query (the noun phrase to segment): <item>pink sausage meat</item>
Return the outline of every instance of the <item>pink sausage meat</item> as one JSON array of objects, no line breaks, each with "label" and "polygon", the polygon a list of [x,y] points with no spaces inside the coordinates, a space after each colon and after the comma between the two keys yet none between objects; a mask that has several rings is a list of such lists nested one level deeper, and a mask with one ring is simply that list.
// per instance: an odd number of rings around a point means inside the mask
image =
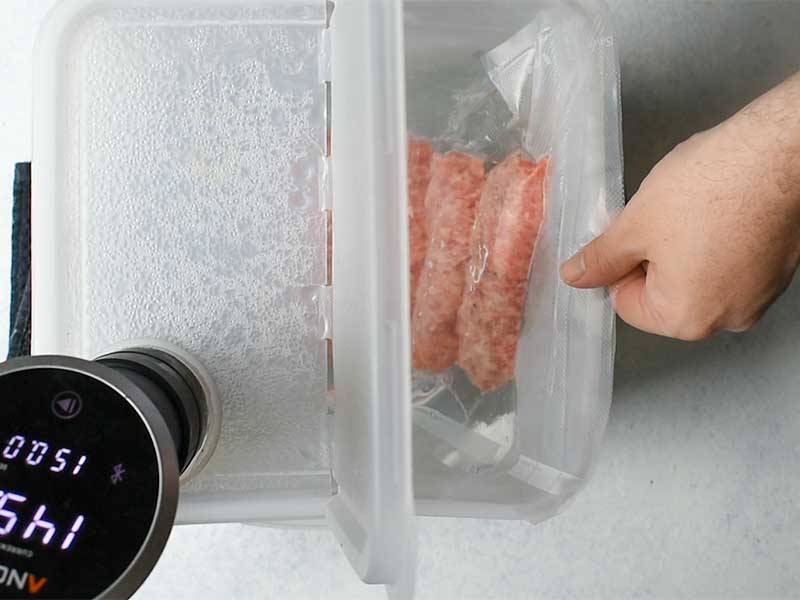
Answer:
[{"label": "pink sausage meat", "polygon": [[408,180],[409,214],[410,256],[411,293],[412,314],[413,314],[417,287],[427,253],[429,239],[428,222],[425,206],[426,196],[431,177],[432,162],[434,158],[434,154],[431,144],[424,140],[410,139],[408,150]]},{"label": "pink sausage meat", "polygon": [[458,362],[473,383],[484,392],[495,390],[512,380],[514,376],[518,341],[521,330],[530,269],[536,243],[544,217],[544,191],[548,162],[533,163],[518,153],[511,156],[490,172],[481,197],[471,243],[471,254],[467,269],[467,284],[457,321],[459,343]]},{"label": "pink sausage meat", "polygon": [[481,159],[453,151],[435,160],[425,201],[428,219],[429,237],[425,261],[420,274],[412,318],[413,364],[415,369],[436,372],[445,371],[454,365],[458,357],[459,341],[457,330],[458,313],[463,299],[468,261],[470,257],[470,243],[477,206],[485,179],[485,168]]}]

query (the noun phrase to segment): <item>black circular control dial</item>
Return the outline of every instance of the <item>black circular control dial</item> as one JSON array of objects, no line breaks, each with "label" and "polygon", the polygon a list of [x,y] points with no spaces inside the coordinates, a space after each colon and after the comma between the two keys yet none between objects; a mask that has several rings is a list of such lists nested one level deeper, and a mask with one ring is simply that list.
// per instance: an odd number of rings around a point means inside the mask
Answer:
[{"label": "black circular control dial", "polygon": [[177,506],[180,471],[192,460],[202,433],[202,388],[175,358],[158,351],[134,349],[91,362],[67,357],[39,357],[20,359],[0,365],[0,598],[127,598],[141,585],[158,559],[169,536]]}]

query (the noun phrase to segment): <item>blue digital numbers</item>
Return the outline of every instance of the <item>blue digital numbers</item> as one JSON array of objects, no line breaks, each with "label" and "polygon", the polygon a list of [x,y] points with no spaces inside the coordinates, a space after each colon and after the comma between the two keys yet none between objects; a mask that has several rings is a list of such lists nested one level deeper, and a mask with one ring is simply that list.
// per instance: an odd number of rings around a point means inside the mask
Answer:
[{"label": "blue digital numbers", "polygon": [[[56,524],[46,519],[47,505],[40,504],[25,527],[16,528],[21,516],[11,508],[24,509],[24,505],[27,501],[27,497],[11,492],[0,491],[0,537],[5,537],[11,534],[14,530],[21,531],[21,539],[26,540],[37,541],[47,547],[58,534],[58,528]],[[84,515],[78,515],[73,521],[60,545],[60,550],[69,550],[72,546],[85,521]]]},{"label": "blue digital numbers", "polygon": [[7,507],[7,503],[23,503],[28,499],[24,496],[20,495],[11,492],[7,493],[0,491],[0,519],[5,519],[5,523],[0,526],[0,536],[6,536],[13,530],[18,520],[18,516],[14,511]]},{"label": "blue digital numbers", "polygon": [[9,460],[15,459],[19,454],[22,448],[25,444],[25,438],[19,435],[15,435],[10,439],[3,452],[3,457]]},{"label": "blue digital numbers", "polygon": [[73,475],[78,475],[79,471],[80,472],[87,460],[87,456],[83,455],[84,456],[81,456],[77,463],[72,472]]},{"label": "blue digital numbers", "polygon": [[85,520],[84,515],[79,515],[75,520],[72,525],[69,532],[65,537],[60,547],[62,551],[69,549],[73,542],[78,532],[81,528]]},{"label": "blue digital numbers", "polygon": [[35,515],[26,528],[22,536],[23,539],[29,539],[32,537],[36,530],[40,528],[44,530],[42,541],[42,545],[48,545],[55,534],[56,528],[54,524],[44,519],[46,509],[46,505],[40,505],[36,511]]},{"label": "blue digital numbers", "polygon": [[42,463],[44,457],[49,449],[49,445],[45,442],[38,441],[34,440],[32,443],[32,448],[26,458],[26,463],[31,466],[37,466]]},{"label": "blue digital numbers", "polygon": [[62,448],[56,453],[55,458],[56,464],[50,467],[50,471],[57,473],[63,471],[66,467],[68,462],[67,458],[71,453],[71,449]]},{"label": "blue digital numbers", "polygon": [[49,466],[49,471],[56,473],[67,471],[76,476],[80,473],[87,461],[87,455],[81,455],[77,460],[69,458],[74,452],[69,448],[60,448],[54,452],[50,452],[50,445],[47,441],[35,440],[28,441],[23,435],[14,435],[7,443],[2,453],[2,457],[9,461],[15,460],[27,449],[24,461],[27,466],[38,467],[44,464]]}]

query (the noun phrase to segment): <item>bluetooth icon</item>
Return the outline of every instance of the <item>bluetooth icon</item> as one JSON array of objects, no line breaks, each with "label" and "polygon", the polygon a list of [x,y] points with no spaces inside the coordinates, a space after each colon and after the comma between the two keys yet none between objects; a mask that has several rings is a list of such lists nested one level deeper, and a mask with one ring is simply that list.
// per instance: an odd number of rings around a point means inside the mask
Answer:
[{"label": "bluetooth icon", "polygon": [[126,471],[123,464],[118,464],[113,467],[113,471],[110,477],[111,484],[115,486],[123,481]]}]

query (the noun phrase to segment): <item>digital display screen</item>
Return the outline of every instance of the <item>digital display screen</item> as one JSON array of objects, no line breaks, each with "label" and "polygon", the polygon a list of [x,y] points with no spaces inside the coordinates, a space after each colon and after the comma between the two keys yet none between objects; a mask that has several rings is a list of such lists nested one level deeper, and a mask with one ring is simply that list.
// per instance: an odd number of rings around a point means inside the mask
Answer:
[{"label": "digital display screen", "polygon": [[155,516],[159,493],[158,457],[148,429],[135,408],[115,390],[87,375],[63,369],[48,368],[15,372],[0,378],[0,598],[93,598],[106,589],[124,573],[144,544]]}]

